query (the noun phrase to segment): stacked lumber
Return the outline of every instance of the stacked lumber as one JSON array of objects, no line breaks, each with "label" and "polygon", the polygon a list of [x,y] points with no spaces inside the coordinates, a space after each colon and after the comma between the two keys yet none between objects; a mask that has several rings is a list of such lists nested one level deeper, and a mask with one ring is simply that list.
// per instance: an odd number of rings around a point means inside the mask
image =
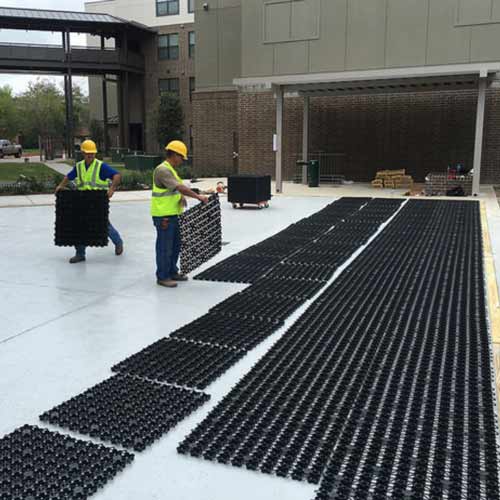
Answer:
[{"label": "stacked lumber", "polygon": [[401,169],[397,170],[382,170],[377,172],[376,177],[371,183],[372,187],[377,188],[404,189],[411,189],[413,186],[413,179],[410,175],[406,175],[405,169]]}]

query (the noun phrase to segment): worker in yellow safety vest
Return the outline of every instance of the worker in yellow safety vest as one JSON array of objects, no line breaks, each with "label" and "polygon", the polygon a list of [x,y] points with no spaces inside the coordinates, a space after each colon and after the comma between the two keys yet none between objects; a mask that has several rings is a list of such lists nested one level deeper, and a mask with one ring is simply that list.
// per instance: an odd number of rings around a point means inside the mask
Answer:
[{"label": "worker in yellow safety vest", "polygon": [[177,263],[181,247],[179,223],[178,216],[183,213],[184,209],[187,204],[184,196],[190,197],[205,203],[209,202],[206,196],[199,195],[184,185],[176,170],[187,158],[187,147],[183,142],[175,140],[168,143],[166,147],[166,161],[157,166],[153,174],[153,185],[151,203],[151,213],[157,233],[156,246],[156,276],[158,285],[171,288],[177,287],[177,282],[188,280],[187,276],[179,274]]},{"label": "worker in yellow safety vest", "polygon": [[[121,174],[107,164],[96,159],[97,149],[96,144],[91,140],[85,140],[81,145],[81,151],[83,152],[84,160],[77,163],[73,169],[68,173],[57,187],[56,193],[65,188],[69,181],[75,181],[78,190],[107,190],[108,197],[111,198],[121,181]],[[115,246],[115,254],[120,256],[123,252],[123,242],[120,235],[116,229],[109,222],[108,231],[109,237]],[[73,264],[86,260],[86,248],[83,244],[76,247],[76,254],[68,261]]]}]

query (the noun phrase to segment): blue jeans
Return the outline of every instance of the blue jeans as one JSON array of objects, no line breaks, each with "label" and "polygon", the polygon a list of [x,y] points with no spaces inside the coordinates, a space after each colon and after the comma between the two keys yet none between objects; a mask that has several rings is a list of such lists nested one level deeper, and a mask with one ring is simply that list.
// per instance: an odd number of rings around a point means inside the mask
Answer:
[{"label": "blue jeans", "polygon": [[167,217],[153,217],[153,223],[156,228],[157,233],[156,246],[156,262],[157,268],[156,275],[158,280],[169,280],[178,273],[177,261],[179,257],[181,246],[179,223],[177,216],[169,216]]},{"label": "blue jeans", "polygon": [[[109,237],[115,246],[119,244],[122,244],[123,242],[117,230],[109,223],[108,229],[108,233]],[[76,250],[76,255],[78,256],[85,257],[86,251],[86,246],[82,245],[75,246]]]}]

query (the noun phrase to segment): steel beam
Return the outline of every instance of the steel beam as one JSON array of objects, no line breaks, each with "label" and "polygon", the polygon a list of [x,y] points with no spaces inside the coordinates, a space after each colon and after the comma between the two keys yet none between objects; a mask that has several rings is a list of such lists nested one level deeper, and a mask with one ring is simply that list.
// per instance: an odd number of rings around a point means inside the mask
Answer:
[{"label": "steel beam", "polygon": [[474,152],[474,162],[473,166],[474,170],[472,192],[475,197],[480,194],[480,181],[481,169],[482,153],[483,141],[484,117],[486,94],[487,82],[486,78],[481,78],[479,82],[476,118],[475,143]]},{"label": "steel beam", "polygon": [[[303,126],[302,149],[302,158],[303,162],[307,162],[309,157],[309,142],[310,120],[310,98],[306,95],[303,100]],[[302,170],[302,184],[306,185],[308,184],[307,171],[307,165],[303,165]]]},{"label": "steel beam", "polygon": [[276,172],[275,176],[276,190],[277,193],[282,193],[283,189],[282,171],[283,153],[283,122],[284,100],[284,94],[281,86],[275,86],[276,106]]}]

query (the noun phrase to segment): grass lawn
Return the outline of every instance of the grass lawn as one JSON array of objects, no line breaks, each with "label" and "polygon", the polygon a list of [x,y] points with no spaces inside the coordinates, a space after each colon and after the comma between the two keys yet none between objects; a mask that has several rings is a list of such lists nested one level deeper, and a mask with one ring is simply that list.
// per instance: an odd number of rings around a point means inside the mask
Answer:
[{"label": "grass lawn", "polygon": [[34,177],[38,179],[51,178],[58,174],[53,170],[43,164],[31,162],[26,164],[20,163],[7,163],[0,163],[0,182],[13,181],[17,181],[20,175],[24,175],[28,177]]},{"label": "grass lawn", "polygon": [[32,148],[24,149],[23,147],[23,155],[32,154],[39,155],[39,151],[40,152],[38,148]]},{"label": "grass lawn", "polygon": [[[123,177],[125,177],[132,174],[140,174],[144,172],[139,171],[126,169],[123,163],[118,163],[106,162],[108,165],[121,173]],[[74,166],[75,162],[72,160],[62,160],[57,163],[61,163],[66,164],[70,166]]]}]

